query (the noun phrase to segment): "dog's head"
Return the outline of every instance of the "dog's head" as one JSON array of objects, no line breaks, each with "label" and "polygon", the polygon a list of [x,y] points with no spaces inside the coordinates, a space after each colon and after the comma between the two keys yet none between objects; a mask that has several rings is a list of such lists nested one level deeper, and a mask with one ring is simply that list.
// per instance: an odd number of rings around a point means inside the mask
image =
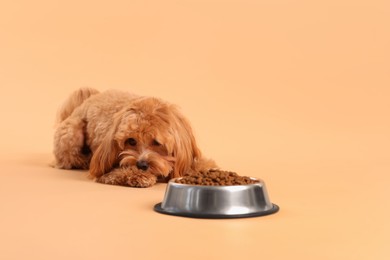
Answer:
[{"label": "dog's head", "polygon": [[167,177],[171,178],[181,176],[188,170],[196,159],[200,157],[200,151],[197,146],[189,123],[180,113],[176,107],[156,98],[143,97],[135,100],[127,107],[115,114],[113,121],[113,125],[98,148],[93,154],[90,165],[90,174],[94,177],[98,177],[117,167],[126,167],[135,166],[142,170],[147,171],[158,176]]}]

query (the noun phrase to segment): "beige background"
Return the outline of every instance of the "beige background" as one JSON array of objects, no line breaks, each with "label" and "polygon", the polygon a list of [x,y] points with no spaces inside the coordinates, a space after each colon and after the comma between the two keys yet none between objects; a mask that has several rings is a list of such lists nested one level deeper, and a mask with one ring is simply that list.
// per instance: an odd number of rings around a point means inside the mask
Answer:
[{"label": "beige background", "polygon": [[[220,0],[144,1],[6,1],[0,2],[0,115],[1,119],[0,178],[0,259],[256,259],[389,259],[390,224],[389,187],[390,175],[390,2],[385,0],[275,1]],[[165,183],[148,189],[135,189],[95,184],[87,179],[85,172],[50,169],[54,117],[58,107],[70,92],[81,86],[91,86],[102,90],[110,88],[122,89],[163,98],[179,105],[190,120],[204,154],[215,159],[222,168],[265,179],[272,201],[282,208],[278,214],[260,218],[227,220],[200,220],[161,215],[152,211],[153,205],[161,201],[165,190]]]}]

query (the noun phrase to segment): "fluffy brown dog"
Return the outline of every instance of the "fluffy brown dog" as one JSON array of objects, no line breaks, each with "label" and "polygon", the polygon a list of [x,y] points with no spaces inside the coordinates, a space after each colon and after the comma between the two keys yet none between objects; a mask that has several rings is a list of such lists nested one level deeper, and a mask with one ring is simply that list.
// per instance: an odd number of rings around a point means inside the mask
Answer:
[{"label": "fluffy brown dog", "polygon": [[159,179],[165,180],[195,171],[206,170],[217,167],[212,160],[203,158],[197,145],[190,125],[175,106],[157,98],[139,96],[125,92],[111,90],[100,93],[96,90],[89,88],[83,88],[74,92],[68,99],[60,110],[58,116],[58,124],[55,131],[54,142],[55,167],[65,169],[89,169],[91,177],[102,183],[138,187],[150,187]]}]

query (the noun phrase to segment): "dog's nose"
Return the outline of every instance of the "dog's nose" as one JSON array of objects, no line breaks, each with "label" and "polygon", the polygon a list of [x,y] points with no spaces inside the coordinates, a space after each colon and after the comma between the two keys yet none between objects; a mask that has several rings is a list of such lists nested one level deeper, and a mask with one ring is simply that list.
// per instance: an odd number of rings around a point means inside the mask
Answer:
[{"label": "dog's nose", "polygon": [[140,160],[142,161],[137,161],[136,165],[138,169],[145,171],[148,169],[149,165],[147,161]]}]

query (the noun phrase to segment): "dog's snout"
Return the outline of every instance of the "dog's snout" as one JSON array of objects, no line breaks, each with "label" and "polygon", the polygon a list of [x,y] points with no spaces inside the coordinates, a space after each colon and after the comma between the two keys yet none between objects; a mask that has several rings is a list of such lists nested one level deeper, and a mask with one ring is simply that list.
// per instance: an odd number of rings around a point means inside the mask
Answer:
[{"label": "dog's snout", "polygon": [[149,165],[147,161],[140,160],[142,161],[137,161],[136,165],[138,169],[145,171],[149,168]]}]

